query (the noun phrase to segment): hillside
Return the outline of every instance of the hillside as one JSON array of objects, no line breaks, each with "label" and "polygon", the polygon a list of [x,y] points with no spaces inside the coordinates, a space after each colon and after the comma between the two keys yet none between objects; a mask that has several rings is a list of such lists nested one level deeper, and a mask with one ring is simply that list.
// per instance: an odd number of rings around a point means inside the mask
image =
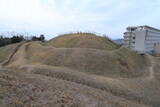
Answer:
[{"label": "hillside", "polygon": [[[51,46],[56,47],[55,49],[51,49],[36,45],[40,48],[35,49],[35,46],[29,49],[34,49],[30,51],[30,53],[32,57],[33,62],[37,60],[33,60],[35,59],[40,59],[36,61],[38,62],[42,62],[45,64],[55,66],[62,66],[67,67],[71,69],[78,70],[78,71],[107,76],[121,76],[125,77],[130,76],[136,76],[143,75],[142,68],[144,72],[147,64],[148,66],[148,62],[145,57],[146,56],[141,56],[130,50],[126,48],[122,47],[119,46],[109,39],[105,37],[101,37],[94,34],[86,33],[75,33],[71,34],[67,34],[61,35],[48,41],[47,45]],[[49,56],[45,57],[41,53],[41,52],[45,52]],[[39,55],[33,55],[39,51],[38,53],[40,53]],[[89,48],[91,49],[86,49]]]},{"label": "hillside", "polygon": [[57,48],[87,48],[102,49],[110,50],[119,48],[119,46],[112,41],[106,37],[97,36],[96,34],[88,33],[72,33],[70,34],[64,34],[52,39],[48,42],[48,44],[53,46]]},{"label": "hillside", "polygon": [[[67,47],[63,44],[58,48],[52,44],[48,43],[34,42],[22,43],[8,46],[0,48],[0,50],[3,50],[2,57],[0,57],[1,62],[0,73],[0,104],[3,107],[158,107],[160,104],[160,83],[158,75],[159,75],[159,60],[151,56],[147,55],[141,56],[130,50],[124,47],[120,47],[112,42],[110,41],[113,46],[113,44],[116,46],[113,48],[100,48],[101,44],[97,47],[88,47],[88,44],[83,46],[75,47],[69,47],[72,45],[66,43]],[[64,40],[68,38],[64,36],[56,37]],[[94,40],[92,43],[98,44],[100,42],[98,40]],[[79,39],[76,43],[83,40]],[[99,36],[95,36],[95,38],[99,38]],[[76,37],[71,41],[75,41]],[[105,46],[111,46],[106,44]]]},{"label": "hillside", "polygon": [[3,46],[5,47],[0,47],[0,63],[4,61],[8,58],[10,54],[14,52],[15,48],[20,44],[11,44],[13,45]]},{"label": "hillside", "polygon": [[123,47],[116,50],[110,51],[100,50],[96,49],[76,48],[58,48],[43,46],[39,44],[32,44],[34,45],[30,45],[30,47],[28,50],[28,54],[29,54],[28,58],[31,62],[32,63],[39,63],[52,66],[65,67],[78,71],[87,73],[114,77],[112,76],[125,77],[133,77],[144,75],[147,68],[145,67],[149,64],[145,56],[141,56]]}]

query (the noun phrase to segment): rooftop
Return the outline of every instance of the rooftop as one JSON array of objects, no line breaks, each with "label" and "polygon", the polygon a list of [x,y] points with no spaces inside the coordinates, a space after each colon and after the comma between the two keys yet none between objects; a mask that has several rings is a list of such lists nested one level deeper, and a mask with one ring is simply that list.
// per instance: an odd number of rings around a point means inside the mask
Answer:
[{"label": "rooftop", "polygon": [[138,28],[147,28],[158,31],[160,32],[160,29],[155,28],[147,25],[142,25],[144,26],[131,26],[127,27],[127,30],[133,30],[133,31]]}]

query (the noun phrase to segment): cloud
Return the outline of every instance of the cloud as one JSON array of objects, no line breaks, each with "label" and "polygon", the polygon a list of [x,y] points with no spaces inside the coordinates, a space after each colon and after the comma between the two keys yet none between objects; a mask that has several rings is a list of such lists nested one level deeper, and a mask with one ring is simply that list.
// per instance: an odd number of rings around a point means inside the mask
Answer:
[{"label": "cloud", "polygon": [[122,37],[126,27],[130,25],[141,25],[145,24],[151,25],[156,27],[160,27],[160,24],[157,23],[160,16],[158,13],[160,10],[160,1],[158,0],[150,1],[142,0],[138,2],[135,0],[78,0],[80,1],[74,0],[0,0],[0,31],[10,31],[12,30],[20,32],[27,31],[30,33],[37,33],[35,34],[43,33],[47,34],[49,38],[53,37],[49,35],[55,35],[61,33],[73,31],[93,31],[106,34],[113,38],[118,38]]}]

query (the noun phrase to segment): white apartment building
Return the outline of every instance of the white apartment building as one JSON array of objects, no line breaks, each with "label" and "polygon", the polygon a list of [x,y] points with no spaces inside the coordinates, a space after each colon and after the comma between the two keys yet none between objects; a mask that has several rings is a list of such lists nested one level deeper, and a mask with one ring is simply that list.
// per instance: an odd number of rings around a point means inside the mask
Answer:
[{"label": "white apartment building", "polygon": [[160,30],[149,26],[144,25],[146,26],[127,27],[127,32],[124,33],[124,44],[125,46],[130,48],[141,53],[155,53],[160,52],[159,48],[160,44]]}]

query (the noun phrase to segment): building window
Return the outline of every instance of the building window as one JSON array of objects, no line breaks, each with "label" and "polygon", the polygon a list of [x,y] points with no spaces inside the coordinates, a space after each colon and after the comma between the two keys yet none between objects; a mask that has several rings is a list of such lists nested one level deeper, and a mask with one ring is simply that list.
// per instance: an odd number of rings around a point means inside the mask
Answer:
[{"label": "building window", "polygon": [[136,39],[136,37],[133,37],[133,39]]}]

